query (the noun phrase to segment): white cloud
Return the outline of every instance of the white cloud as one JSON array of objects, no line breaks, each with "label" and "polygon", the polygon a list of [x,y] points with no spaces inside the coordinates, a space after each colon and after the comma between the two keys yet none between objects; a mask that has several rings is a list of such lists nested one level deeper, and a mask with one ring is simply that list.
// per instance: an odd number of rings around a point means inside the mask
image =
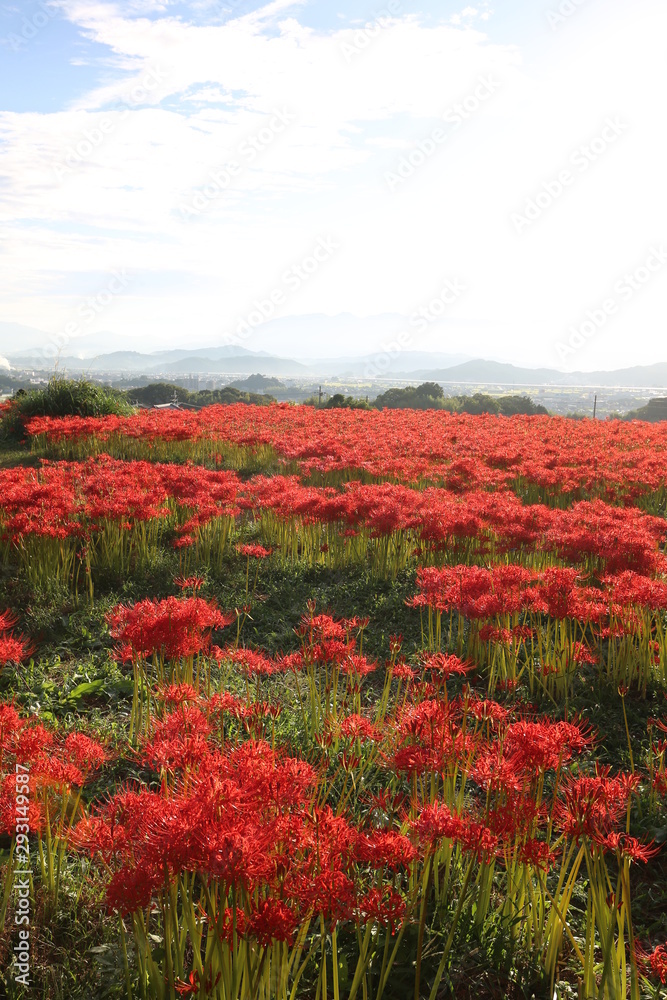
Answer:
[{"label": "white cloud", "polygon": [[[113,302],[113,322],[155,349],[163,336],[186,339],[195,325],[204,341],[230,329],[321,233],[335,233],[342,249],[286,306],[285,315],[350,312],[362,317],[393,313],[409,316],[444,278],[458,273],[470,287],[455,309],[466,351],[557,365],[553,344],[654,241],[667,238],[663,190],[662,96],[667,81],[662,52],[667,13],[656,0],[639,0],[623,18],[605,22],[601,5],[582,13],[556,35],[545,24],[539,61],[531,48],[496,43],[475,27],[430,24],[413,14],[395,18],[347,62],[341,46],[354,43],[355,29],[315,30],[298,22],[299,6],[281,0],[217,26],[189,24],[149,3],[124,5],[63,0],[68,17],[89,37],[106,48],[125,71],[57,113],[0,113],[3,241],[0,275],[5,291],[3,318],[54,331],[64,324],[90,277],[123,265],[136,276],[130,291]],[[658,357],[666,278],[659,274],[648,291],[634,300],[576,359],[576,366],[601,367]],[[566,165],[574,149],[596,137],[609,115],[627,121],[627,133],[519,238],[509,218]],[[393,194],[384,175],[442,123],[442,114],[473,95],[481,77],[492,77],[500,85]],[[209,174],[233,160],[242,167],[231,184],[189,223],[178,209],[209,183]],[[295,119],[251,160],[239,150],[266,127],[277,109]],[[462,26],[490,14],[485,4],[461,10]],[[462,343],[442,343],[442,350],[462,349]]]}]

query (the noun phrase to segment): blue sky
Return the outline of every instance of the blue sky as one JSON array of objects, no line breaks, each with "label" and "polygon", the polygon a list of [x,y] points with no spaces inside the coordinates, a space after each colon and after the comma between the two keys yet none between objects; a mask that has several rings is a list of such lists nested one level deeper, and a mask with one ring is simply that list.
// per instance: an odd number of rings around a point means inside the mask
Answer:
[{"label": "blue sky", "polygon": [[[410,350],[429,349],[574,369],[608,368],[663,359],[666,266],[661,263],[666,237],[662,96],[667,82],[662,49],[667,13],[661,0],[485,0],[479,3],[342,2],[154,2],[150,0],[20,0],[0,4],[0,323],[33,328],[24,345],[56,343],[67,353],[85,353],[87,342],[140,349],[236,342],[251,348],[312,357],[377,351],[403,331]],[[323,316],[350,315],[349,332],[331,341]],[[448,280],[458,280],[466,292],[441,307],[437,296]],[[0,353],[17,353],[17,337],[0,334]],[[321,239],[336,244],[324,261],[313,256]],[[286,276],[306,260],[311,268],[298,283]],[[409,320],[424,307],[429,317],[425,327]],[[303,322],[289,317],[311,317],[307,340]]]},{"label": "blue sky", "polygon": [[[0,38],[2,57],[0,64],[0,103],[5,111],[48,112],[65,107],[86,91],[111,79],[122,79],[123,72],[106,46],[95,42],[67,17],[67,9],[45,0],[0,4]],[[204,0],[200,3],[177,2],[134,5],[141,17],[156,24],[167,14],[185,24],[219,26],[263,6],[251,0]],[[492,13],[489,4],[477,5],[481,13],[489,15],[484,27],[495,40],[515,44],[519,41],[539,38],[545,34],[545,17],[539,3],[528,4],[523,0],[500,0]],[[336,4],[313,2],[293,5],[301,24],[322,32],[357,26],[373,19],[387,7],[380,2],[361,5],[355,0]],[[460,16],[463,24],[473,19],[462,15],[465,6],[455,2],[412,3],[407,0],[399,5],[402,15],[419,17],[421,23],[435,25]]]}]

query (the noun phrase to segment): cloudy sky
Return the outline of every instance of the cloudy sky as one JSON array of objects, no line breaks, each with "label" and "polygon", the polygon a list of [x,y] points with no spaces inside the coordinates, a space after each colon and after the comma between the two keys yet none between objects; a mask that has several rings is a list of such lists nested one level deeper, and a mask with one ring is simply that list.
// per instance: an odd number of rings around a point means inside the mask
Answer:
[{"label": "cloudy sky", "polygon": [[1,0],[0,25],[0,353],[14,353],[41,337],[74,353],[83,344],[144,350],[229,343],[305,357],[373,352],[388,344],[574,370],[608,368],[665,360],[667,283],[664,111],[667,19],[665,0],[490,0],[467,6],[447,0],[277,0],[260,6],[253,0]]}]

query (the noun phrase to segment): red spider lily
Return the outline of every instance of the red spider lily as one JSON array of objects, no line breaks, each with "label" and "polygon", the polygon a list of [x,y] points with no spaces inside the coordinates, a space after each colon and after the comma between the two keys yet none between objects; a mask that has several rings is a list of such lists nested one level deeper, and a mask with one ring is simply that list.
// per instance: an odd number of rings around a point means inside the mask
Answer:
[{"label": "red spider lily", "polygon": [[99,769],[107,759],[107,754],[103,746],[95,740],[82,733],[70,733],[65,739],[62,745],[62,751],[67,760],[74,766],[81,771],[85,778],[89,772]]},{"label": "red spider lily", "polygon": [[240,669],[242,673],[251,676],[269,676],[279,670],[279,665],[260,651],[244,648],[238,648],[228,647],[215,654],[217,659],[230,662]]},{"label": "red spider lily", "polygon": [[210,750],[208,738],[212,729],[200,708],[194,706],[186,707],[182,705],[179,710],[169,714],[162,720],[155,723],[152,738],[144,743],[144,759],[157,769],[164,768],[170,773],[196,769]]},{"label": "red spider lily", "polygon": [[180,577],[174,578],[174,583],[182,590],[192,589],[195,594],[203,585],[205,581],[204,578],[196,575],[192,575],[186,578]]},{"label": "red spider lily", "polygon": [[[172,763],[173,768],[194,767],[188,792],[173,792],[167,799],[160,793],[129,790],[119,792],[93,817],[78,825],[77,845],[107,858],[116,857],[117,870],[110,883],[107,897],[109,906],[128,913],[146,904],[164,882],[164,871],[204,869],[217,878],[251,886],[269,877],[278,857],[283,857],[282,835],[277,832],[280,819],[295,811],[295,820],[301,815],[297,828],[304,831],[303,796],[314,783],[314,770],[300,761],[279,760],[266,744],[249,743],[222,757],[212,746],[207,749],[201,721],[190,715],[184,736],[198,740],[203,736],[196,759]],[[147,757],[153,759],[158,738],[173,736],[184,727],[180,710],[167,720],[157,737],[146,748]]]},{"label": "red spider lily", "polygon": [[369,796],[368,800],[373,810],[390,816],[401,811],[405,804],[405,797],[399,793],[395,793],[388,789],[382,789],[381,791]]},{"label": "red spider lily", "polygon": [[[364,656],[350,652],[349,651],[339,662],[341,672],[358,678],[362,678],[374,672],[378,669],[378,665],[375,661],[370,661]],[[326,657],[325,662],[335,659],[325,654]]]},{"label": "red spider lily", "polygon": [[513,722],[508,725],[503,749],[505,754],[509,756],[515,755],[517,763],[524,770],[538,772],[550,769],[554,770],[571,759],[574,754],[579,754],[591,746],[593,741],[592,737],[583,726],[561,721],[555,722],[549,719],[543,719],[537,722],[525,720]]},{"label": "red spider lily", "polygon": [[573,645],[570,654],[570,658],[572,662],[579,663],[584,663],[595,664],[598,658],[592,650],[583,642],[578,642]]},{"label": "red spider lily", "polygon": [[479,721],[487,721],[493,724],[497,725],[504,722],[507,718],[509,713],[507,708],[492,699],[479,699],[472,696],[470,692],[464,692],[464,704],[467,710]]},{"label": "red spider lily", "polygon": [[10,611],[0,612],[0,669],[9,662],[20,663],[34,652],[35,646],[23,635],[15,636],[10,630],[17,623],[17,617]]},{"label": "red spider lily", "polygon": [[443,839],[458,840],[462,838],[465,828],[465,823],[461,816],[454,812],[446,804],[437,802],[424,808],[417,820],[413,822],[413,828],[420,840],[432,848]]},{"label": "red spider lily", "polygon": [[200,993],[200,982],[199,975],[194,969],[190,974],[187,981],[183,981],[179,979],[175,982],[174,987],[175,991],[181,996],[194,995]]},{"label": "red spider lily", "polygon": [[29,834],[37,836],[39,860],[38,870],[45,893],[47,913],[54,911],[58,903],[61,869],[71,833],[71,824],[78,817],[83,786],[91,774],[99,769],[108,757],[102,744],[82,733],[71,733],[64,737],[48,730],[34,720],[19,718],[13,706],[0,706],[0,833],[9,834],[19,844]]},{"label": "red spider lily", "polygon": [[12,612],[8,610],[0,613],[0,632],[6,632],[12,629],[16,624],[19,618]]},{"label": "red spider lily", "polygon": [[17,637],[4,635],[0,637],[0,668],[10,662],[19,663],[26,659],[34,650],[34,645],[28,640],[23,637]]},{"label": "red spider lily", "polygon": [[431,654],[423,654],[421,661],[424,670],[430,672],[438,679],[446,680],[455,675],[459,675],[464,676],[474,668],[475,664],[469,661],[464,663],[458,656],[452,654],[435,653]]},{"label": "red spider lily", "polygon": [[406,910],[405,900],[390,886],[385,885],[381,889],[373,887],[358,901],[358,911],[364,923],[374,921],[383,926],[387,926],[393,935],[397,926],[403,921]]},{"label": "red spider lily", "polygon": [[162,690],[159,695],[164,701],[165,705],[169,706],[180,705],[187,702],[197,702],[201,697],[193,685],[184,683],[170,685]]},{"label": "red spider lily", "polygon": [[547,843],[531,838],[524,842],[519,851],[518,858],[521,863],[533,866],[541,869],[545,872],[549,870],[554,859],[554,855]]},{"label": "red spider lily", "polygon": [[531,775],[522,754],[492,745],[481,748],[471,770],[471,776],[477,785],[495,792],[502,791],[506,794],[525,792],[530,784]]},{"label": "red spider lily", "polygon": [[264,547],[258,544],[240,544],[236,546],[236,550],[239,554],[248,558],[263,559],[271,555],[271,550]]},{"label": "red spider lily", "polygon": [[298,651],[293,653],[283,655],[277,658],[275,667],[283,672],[288,672],[290,671],[297,672],[303,669],[304,665],[304,656],[302,652]]},{"label": "red spider lily", "polygon": [[121,651],[130,650],[132,656],[141,658],[158,654],[167,659],[184,658],[209,651],[213,629],[222,629],[237,619],[235,614],[221,612],[214,603],[195,597],[185,598],[169,597],[158,602],[146,599],[132,606],[119,605],[107,615],[112,637],[119,642]]},{"label": "red spider lily", "polygon": [[667,944],[657,946],[651,954],[645,956],[645,961],[654,976],[659,979],[662,984],[667,984]]},{"label": "red spider lily", "polygon": [[639,775],[628,775],[622,774],[616,777],[610,777],[608,769],[601,769],[595,776],[570,779],[562,785],[563,800],[557,803],[556,813],[560,827],[567,836],[577,840],[583,837],[599,841],[612,832],[615,824],[625,813],[629,796],[640,781]]},{"label": "red spider lily", "polygon": [[482,642],[500,642],[509,645],[513,638],[511,629],[505,628],[497,628],[487,623],[479,629],[479,637]]},{"label": "red spider lily", "polygon": [[401,661],[388,665],[388,669],[391,669],[394,677],[410,681],[415,679],[417,675],[416,671],[411,666],[405,662],[399,662]]},{"label": "red spider lily", "polygon": [[284,941],[291,945],[299,922],[299,915],[283,901],[279,900],[266,899],[261,901],[250,915],[247,924],[247,934],[255,938],[263,947],[267,947],[272,941]]},{"label": "red spider lily", "polygon": [[11,750],[15,743],[16,736],[20,729],[23,727],[24,723],[14,705],[10,703],[2,702],[0,705],[0,752],[6,748]]},{"label": "red spider lily", "polygon": [[385,867],[392,872],[402,868],[407,868],[417,855],[416,849],[408,837],[392,830],[375,830],[369,833],[360,833],[357,840],[354,851],[357,860],[378,869]]},{"label": "red spider lily", "polygon": [[660,852],[660,846],[653,846],[641,842],[635,838],[620,832],[611,832],[597,841],[602,848],[616,853],[621,857],[626,857],[633,861],[640,861],[645,863]]},{"label": "red spider lily", "polygon": [[357,714],[353,714],[345,717],[339,724],[339,731],[341,736],[353,739],[358,739],[373,742],[379,742],[382,738],[382,732],[367,719]]},{"label": "red spider lily", "polygon": [[345,640],[349,631],[344,621],[338,621],[328,614],[322,614],[316,615],[312,614],[302,616],[298,633],[303,637],[310,635],[321,640]]},{"label": "red spider lily", "polygon": [[390,652],[393,656],[397,655],[400,651],[402,647],[403,641],[403,636],[399,634],[400,635],[390,635],[389,640],[389,644]]},{"label": "red spider lily", "polygon": [[244,703],[228,692],[220,692],[211,696],[207,703],[208,712],[213,715],[222,715],[226,713],[235,714],[239,713]]}]

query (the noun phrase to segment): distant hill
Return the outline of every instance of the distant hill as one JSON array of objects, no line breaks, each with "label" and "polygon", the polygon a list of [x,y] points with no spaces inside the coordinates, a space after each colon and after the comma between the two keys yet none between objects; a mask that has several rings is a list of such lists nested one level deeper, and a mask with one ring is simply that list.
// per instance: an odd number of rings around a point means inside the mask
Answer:
[{"label": "distant hill", "polygon": [[[108,372],[131,372],[136,374],[167,375],[212,373],[221,374],[251,374],[260,370],[264,374],[310,374],[309,369],[301,363],[260,352],[253,352],[240,347],[227,346],[188,352],[184,350],[165,351],[154,354],[145,354],[134,351],[119,351],[84,359],[68,356],[59,358],[58,366],[61,371],[97,374]],[[53,360],[42,358],[38,351],[27,355],[9,356],[13,368],[53,368]]]},{"label": "distant hill", "polygon": [[629,420],[634,419],[649,422],[658,422],[667,421],[667,397],[657,397],[652,399],[644,406],[625,415],[624,419]]},{"label": "distant hill", "polygon": [[261,358],[255,353],[248,355],[237,355],[216,359],[191,355],[170,363],[162,365],[161,370],[167,373],[179,374],[202,373],[245,373],[254,374],[260,366],[263,374],[268,375],[308,375],[311,371],[304,365],[295,361],[268,355]]},{"label": "distant hill", "polygon": [[237,380],[230,383],[231,387],[247,392],[263,393],[270,392],[274,390],[282,390],[286,388],[283,382],[276,378],[256,373],[243,380]]},{"label": "distant hill", "polygon": [[[320,376],[349,376],[357,378],[375,378],[396,375],[410,375],[419,369],[444,368],[459,364],[467,359],[466,355],[421,351],[399,351],[388,349],[358,357],[343,357],[308,361],[308,366]],[[387,340],[391,346],[391,338]]]},{"label": "distant hill", "polygon": [[424,369],[405,373],[406,377],[442,382],[468,382],[472,384],[531,386],[542,384],[569,386],[575,385],[662,388],[667,387],[667,363],[660,363],[648,366],[638,366],[612,371],[579,372],[565,373],[546,368],[529,369],[494,361],[476,360],[440,369]]}]

